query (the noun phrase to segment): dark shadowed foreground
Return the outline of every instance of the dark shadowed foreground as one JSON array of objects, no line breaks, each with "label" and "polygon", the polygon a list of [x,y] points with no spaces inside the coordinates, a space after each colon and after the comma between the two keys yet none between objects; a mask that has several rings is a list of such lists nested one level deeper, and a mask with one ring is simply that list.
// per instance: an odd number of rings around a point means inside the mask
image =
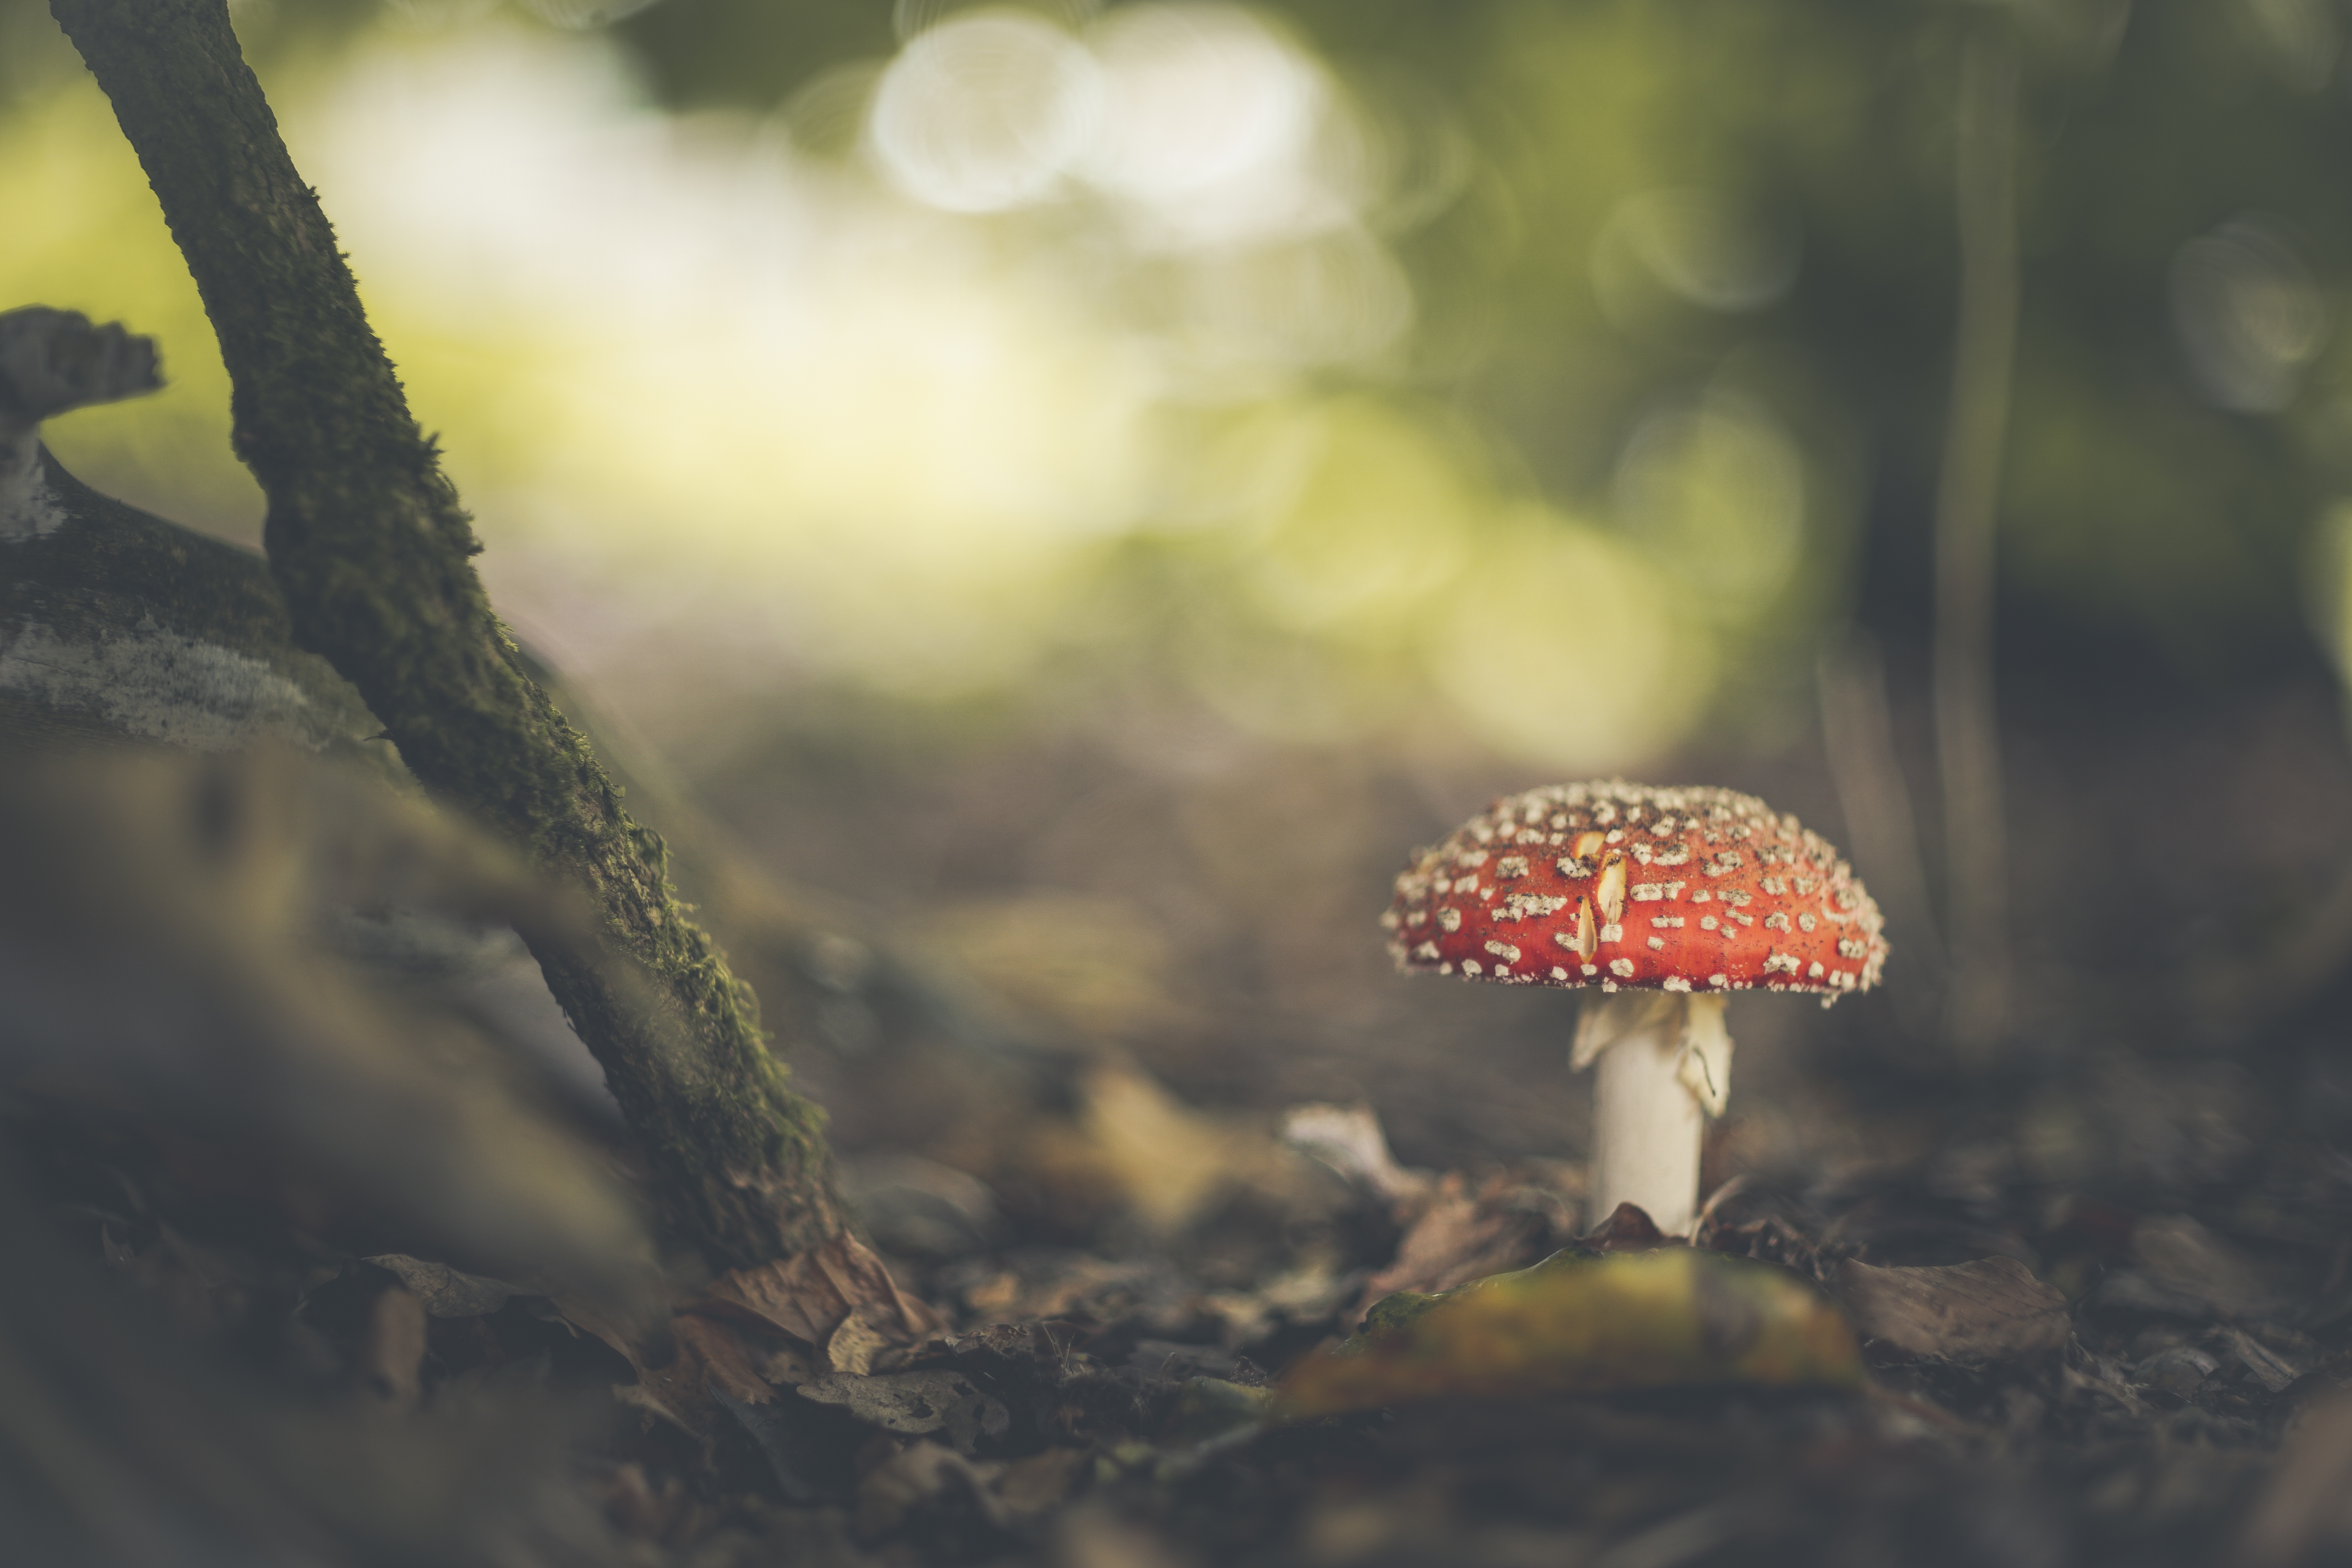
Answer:
[{"label": "dark shadowed foreground", "polygon": [[[1763,1264],[1655,1267],[1656,1237],[1581,1214],[1582,1089],[1564,1070],[1570,999],[1386,973],[1374,917],[1402,855],[1505,779],[1187,740],[1176,767],[1123,716],[879,748],[811,721],[702,770],[709,796],[760,847],[740,859],[842,895],[814,923],[762,924],[739,897],[730,945],[819,1049],[798,1066],[828,1102],[865,1230],[913,1298],[891,1312],[824,1268],[720,1275],[648,1241],[621,1124],[508,929],[574,921],[505,855],[394,794],[286,758],[190,757],[117,747],[9,774],[0,822],[7,1174],[0,1196],[0,1507],[41,1563],[1390,1564],[2303,1563],[2352,1550],[2352,1174],[2339,987],[2243,999],[2263,939],[2325,897],[2312,835],[2349,782],[2325,692],[2285,690],[2265,702],[2021,731],[2020,936],[2029,1005],[2012,1057],[1963,1072],[1911,1032],[1893,998],[1743,1015],[1742,1114],[1715,1142],[1701,1249]],[[1533,1316],[1493,1315],[1494,1293],[1420,1300],[1561,1252]],[[1827,824],[1816,763],[1796,753],[1729,780]],[[1325,1352],[1380,1301],[1352,1363]]]}]

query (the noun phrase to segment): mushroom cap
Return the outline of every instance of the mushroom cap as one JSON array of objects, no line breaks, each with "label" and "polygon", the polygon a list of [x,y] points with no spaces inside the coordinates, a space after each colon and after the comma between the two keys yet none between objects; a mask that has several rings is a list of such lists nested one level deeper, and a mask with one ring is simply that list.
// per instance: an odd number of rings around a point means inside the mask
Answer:
[{"label": "mushroom cap", "polygon": [[1879,909],[1830,844],[1755,797],[1708,786],[1654,787],[1613,779],[1541,787],[1498,800],[1398,875],[1391,908],[1381,917],[1397,965],[1510,984],[1708,993],[1756,988],[1823,994],[1824,1004],[1877,983],[1887,952]]}]

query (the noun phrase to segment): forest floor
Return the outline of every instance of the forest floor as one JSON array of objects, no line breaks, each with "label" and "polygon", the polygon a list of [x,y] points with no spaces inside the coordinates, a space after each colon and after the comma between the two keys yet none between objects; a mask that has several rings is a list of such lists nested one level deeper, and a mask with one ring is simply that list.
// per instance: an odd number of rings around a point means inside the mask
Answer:
[{"label": "forest floor", "polygon": [[[1863,1328],[1860,1380],[1669,1354],[1626,1376],[1541,1373],[1504,1387],[1467,1360],[1384,1406],[1323,1413],[1275,1392],[1392,1290],[1438,1291],[1580,1248],[1617,1265],[1660,1244],[1582,1212],[1581,1095],[1563,1059],[1574,999],[1388,974],[1372,922],[1403,853],[1516,779],[1486,763],[1406,768],[1185,742],[1180,766],[1126,731],[1067,730],[887,755],[821,726],[696,764],[697,784],[773,872],[845,896],[842,935],[739,952],[834,1123],[867,1236],[938,1329],[793,1336],[689,1260],[668,1258],[667,1321],[629,1328],[582,1295],[439,1255],[323,1181],[208,1132],[17,1089],[5,1106],[18,1171],[0,1214],[14,1283],[0,1294],[0,1380],[14,1380],[0,1498],[44,1521],[41,1561],[694,1564],[1475,1565],[2301,1563],[2352,1550],[2352,1056],[2331,1010],[2341,979],[2218,1023],[2183,955],[2259,969],[2256,934],[2314,907],[2344,827],[2315,855],[2305,826],[2338,820],[2352,781],[2326,692],[2294,688],[2263,703],[2020,733],[2021,847],[2056,860],[2021,878],[2019,1050],[1959,1066],[1914,1006],[1743,1002],[1737,1112],[1711,1146],[1703,1253],[1759,1260]],[[1799,753],[1727,779],[1832,830],[1819,763]],[[572,1064],[549,1098],[616,1170],[630,1155]],[[1592,1307],[1639,1341],[1645,1313],[1709,1310],[1693,1297]],[[935,955],[923,989],[885,983],[885,947]],[[494,1023],[488,981],[436,981]],[[1870,1288],[1906,1280],[1900,1311]]]}]

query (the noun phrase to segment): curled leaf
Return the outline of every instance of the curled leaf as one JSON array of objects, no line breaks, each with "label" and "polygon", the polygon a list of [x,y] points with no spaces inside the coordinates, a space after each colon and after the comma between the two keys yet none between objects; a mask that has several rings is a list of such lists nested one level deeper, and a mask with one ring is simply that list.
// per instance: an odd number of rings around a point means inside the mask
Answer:
[{"label": "curled leaf", "polygon": [[1368,1315],[1366,1331],[1331,1351],[1308,1357],[1286,1378],[1271,1413],[1276,1420],[1294,1420],[1443,1397],[1526,1397],[1717,1384],[1781,1387],[1853,1387],[1863,1372],[1853,1331],[1835,1307],[1795,1276],[1772,1266],[1684,1247],[1596,1258],[1563,1251],[1527,1269],[1475,1281],[1441,1296],[1384,1300]]},{"label": "curled leaf", "polygon": [[[731,1271],[712,1282],[688,1309],[745,1321],[764,1331],[783,1333],[814,1348],[827,1349],[849,1319],[861,1321],[852,1341],[874,1340],[866,1355],[884,1345],[911,1343],[944,1327],[928,1306],[900,1290],[883,1264],[861,1241],[845,1232],[815,1247],[781,1260]],[[845,1346],[843,1354],[853,1358],[854,1346]],[[835,1370],[866,1371],[836,1363]]]}]

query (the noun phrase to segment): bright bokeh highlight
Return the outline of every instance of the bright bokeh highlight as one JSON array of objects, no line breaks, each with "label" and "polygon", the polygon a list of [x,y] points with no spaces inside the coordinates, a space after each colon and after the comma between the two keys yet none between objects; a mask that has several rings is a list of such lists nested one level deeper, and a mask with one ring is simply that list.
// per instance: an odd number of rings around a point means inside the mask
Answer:
[{"label": "bright bokeh highlight", "polygon": [[[1614,485],[1580,510],[1535,500],[1505,453],[1465,417],[1381,386],[1413,342],[1417,308],[1394,237],[1444,208],[1464,176],[1446,128],[1374,110],[1282,28],[1236,5],[1128,5],[1088,17],[990,8],[910,13],[895,58],[833,71],[766,121],[652,109],[616,47],[593,31],[533,29],[480,9],[414,5],[271,90],[300,165],[323,194],[376,322],[490,546],[482,565],[500,608],[590,689],[624,690],[653,728],[695,706],[658,693],[722,677],[730,692],[826,679],[946,700],[1008,689],[1071,651],[1139,638],[1208,706],[1275,738],[1334,743],[1382,735],[1472,742],[1566,771],[1634,767],[1678,742],[1707,710],[1722,637],[1772,612],[1813,534],[1805,455],[1763,405],[1725,395],[1673,403],[1629,427]],[[87,83],[65,82],[0,125],[0,167],[43,232],[0,261],[6,293],[124,318],[163,337],[180,382],[164,398],[60,431],[68,459],[156,510],[250,537],[257,503],[221,447],[223,382],[144,189]],[[1696,309],[1742,311],[1778,297],[1797,266],[1792,238],[1738,205],[1677,186],[1621,202],[1595,251],[1596,288],[1620,262]],[[1167,597],[1166,614],[1119,616],[1103,606],[1134,594]],[[550,5],[546,18],[578,30],[599,14]]]}]

